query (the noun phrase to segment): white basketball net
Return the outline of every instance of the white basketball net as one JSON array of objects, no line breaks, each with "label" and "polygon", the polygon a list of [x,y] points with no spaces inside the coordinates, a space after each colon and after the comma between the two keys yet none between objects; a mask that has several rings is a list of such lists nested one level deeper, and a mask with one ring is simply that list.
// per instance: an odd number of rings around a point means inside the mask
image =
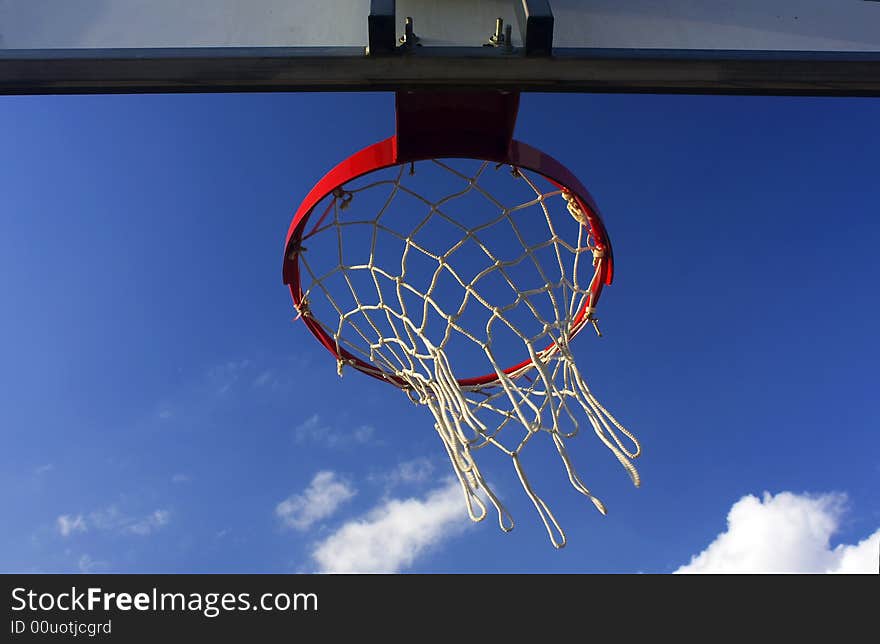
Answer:
[{"label": "white basketball net", "polygon": [[[583,483],[573,465],[565,442],[577,435],[585,416],[600,441],[618,460],[638,487],[639,475],[631,461],[641,453],[638,441],[596,399],[579,371],[568,345],[574,335],[589,323],[595,324],[590,280],[585,283],[579,271],[599,280],[604,256],[593,242],[586,217],[568,192],[554,188],[548,191],[538,188],[539,177],[511,167],[514,180],[528,184],[532,197],[524,203],[506,205],[479,182],[494,171],[486,161],[472,173],[464,173],[449,164],[435,160],[430,167],[449,173],[463,188],[429,201],[407,184],[414,167],[398,165],[387,178],[336,190],[323,211],[316,207],[312,227],[292,253],[299,256],[303,297],[299,313],[319,323],[336,344],[337,355],[346,350],[371,366],[357,366],[404,389],[413,401],[428,407],[462,488],[471,519],[480,522],[487,514],[486,498],[495,507],[502,530],[513,529],[513,520],[483,476],[474,455],[490,444],[511,458],[519,481],[539,513],[555,547],[565,546],[565,533],[524,472],[520,456],[526,446],[539,435],[549,435],[574,489],[588,497],[603,515],[606,508]],[[454,371],[456,356],[447,352],[453,339],[465,339],[485,355],[498,380],[486,385],[461,386],[457,380],[465,375]],[[511,365],[499,358],[495,339],[500,331],[518,338],[532,362],[508,374],[503,370]],[[436,250],[418,236],[434,218],[460,232],[460,241]],[[453,215],[457,199],[473,193],[484,197],[490,214],[482,224]],[[494,227],[509,225],[520,245],[502,256],[482,240]],[[307,250],[322,233],[332,239],[336,263],[313,269],[317,255]],[[405,195],[412,211],[409,230],[399,231],[388,222],[393,202]],[[485,254],[483,269],[457,270],[457,253],[467,243]],[[364,192],[382,190],[379,212],[360,219],[351,214]],[[370,250],[356,262],[343,242],[356,226]],[[531,244],[523,230],[523,214],[543,222],[543,240]],[[458,294],[451,305],[440,297],[440,275],[453,280]],[[382,257],[379,239],[388,235],[402,250],[402,256]],[[525,265],[537,269],[535,284],[517,284],[515,272]],[[486,319],[476,329],[464,323],[468,307],[478,307]],[[415,255],[435,268],[432,275],[417,275],[409,269]],[[510,288],[504,293],[483,287],[491,273]],[[566,205],[568,213],[554,221],[550,210],[559,210]],[[525,312],[531,325],[519,322]],[[339,359],[340,376],[347,361]],[[326,310],[318,312],[320,299]]]}]

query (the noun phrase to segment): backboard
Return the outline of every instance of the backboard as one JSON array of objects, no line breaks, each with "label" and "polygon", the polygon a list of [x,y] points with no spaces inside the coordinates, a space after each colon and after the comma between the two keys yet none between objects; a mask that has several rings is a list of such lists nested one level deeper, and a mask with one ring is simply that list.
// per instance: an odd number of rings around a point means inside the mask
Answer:
[{"label": "backboard", "polygon": [[[0,0],[0,94],[61,93],[367,90],[493,88],[532,91],[596,91],[840,95],[880,95],[880,2],[871,0],[399,0],[89,0]],[[406,40],[406,17],[412,18],[412,37]]]}]

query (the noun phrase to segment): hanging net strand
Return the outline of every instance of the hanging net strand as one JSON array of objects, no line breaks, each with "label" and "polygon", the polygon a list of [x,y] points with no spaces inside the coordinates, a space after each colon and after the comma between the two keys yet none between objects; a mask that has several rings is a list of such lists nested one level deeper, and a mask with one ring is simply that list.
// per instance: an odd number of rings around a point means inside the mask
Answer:
[{"label": "hanging net strand", "polygon": [[[593,396],[569,349],[572,338],[590,324],[599,332],[594,308],[606,257],[576,196],[555,184],[544,190],[542,177],[509,165],[512,180],[529,189],[526,201],[507,206],[484,185],[483,179],[499,170],[484,161],[472,172],[463,172],[446,161],[433,161],[395,166],[380,178],[337,188],[313,214],[318,215],[293,251],[297,255],[302,290],[297,311],[309,325],[319,325],[336,355],[340,374],[349,365],[403,389],[413,401],[428,408],[462,490],[471,520],[484,520],[492,504],[502,530],[511,531],[514,521],[481,472],[474,455],[489,444],[511,458],[519,482],[539,514],[555,547],[565,546],[565,532],[526,474],[520,456],[537,435],[548,434],[572,487],[605,514],[605,506],[583,483],[573,464],[566,442],[579,434],[584,416],[601,443],[615,456],[637,487],[641,479],[632,461],[640,455],[639,441]],[[456,189],[431,200],[410,185],[423,163],[448,175]],[[484,356],[491,377],[463,379],[453,366],[463,344]],[[490,215],[483,221],[453,214],[459,200],[479,197]],[[526,349],[528,360],[511,368],[502,361],[509,350],[499,338],[503,335]],[[506,245],[503,257],[489,239],[501,226],[519,246]],[[332,241],[332,260],[306,250],[318,238]],[[407,229],[393,223],[392,208],[399,201],[405,201]],[[429,232],[437,224],[455,238],[439,240]],[[354,213],[363,199],[373,212],[365,217]],[[387,257],[388,243],[401,250],[398,255]],[[356,251],[346,245],[355,236],[361,244]],[[465,250],[480,257],[480,264],[465,258]],[[413,265],[434,267],[427,273]],[[532,239],[540,223],[540,239]],[[533,278],[523,284],[525,272]]]}]

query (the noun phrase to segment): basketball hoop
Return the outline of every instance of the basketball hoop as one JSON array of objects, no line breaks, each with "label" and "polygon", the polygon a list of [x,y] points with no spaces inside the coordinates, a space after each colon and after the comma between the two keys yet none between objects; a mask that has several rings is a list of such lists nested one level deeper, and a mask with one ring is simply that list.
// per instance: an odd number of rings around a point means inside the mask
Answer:
[{"label": "basketball hoop", "polygon": [[[595,313],[604,286],[612,282],[613,252],[597,206],[577,178],[551,157],[512,138],[519,98],[517,93],[397,93],[397,134],[355,153],[324,176],[308,194],[294,216],[287,238],[283,273],[300,320],[336,359],[340,376],[348,366],[403,390],[415,402],[428,407],[463,491],[470,517],[478,522],[487,516],[486,499],[495,507],[502,530],[513,529],[513,520],[480,471],[474,453],[491,444],[510,457],[522,486],[536,508],[555,547],[565,546],[565,533],[524,472],[519,455],[537,435],[549,435],[573,487],[605,514],[605,507],[582,482],[573,465],[565,442],[578,433],[583,416],[638,486],[640,478],[632,462],[641,453],[638,441],[595,399],[569,350],[571,340],[589,325],[600,331]],[[507,363],[503,361],[517,345],[523,354]],[[485,373],[464,373],[485,364]]]}]

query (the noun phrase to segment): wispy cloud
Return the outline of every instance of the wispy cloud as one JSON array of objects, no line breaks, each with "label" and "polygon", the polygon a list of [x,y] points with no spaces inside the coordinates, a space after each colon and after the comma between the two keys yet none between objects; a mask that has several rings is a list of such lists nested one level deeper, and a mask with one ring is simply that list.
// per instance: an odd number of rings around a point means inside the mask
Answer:
[{"label": "wispy cloud", "polygon": [[466,513],[460,486],[456,481],[452,480],[434,490],[422,498],[394,499],[386,500],[359,519],[348,522],[314,548],[312,556],[321,572],[335,573],[350,572],[375,573],[392,573],[410,567],[418,557],[444,540],[463,531],[471,524]]},{"label": "wispy cloud", "polygon": [[77,566],[81,573],[91,573],[106,569],[108,567],[106,562],[94,560],[89,554],[84,554],[78,559]]},{"label": "wispy cloud", "polygon": [[104,508],[89,513],[89,523],[97,529],[106,531],[119,530],[131,522],[131,518],[122,514],[116,505],[111,505]]},{"label": "wispy cloud", "polygon": [[171,479],[172,483],[179,484],[187,483],[191,481],[191,476],[187,474],[183,473],[175,473]]},{"label": "wispy cloud", "polygon": [[242,372],[248,374],[250,384],[253,389],[261,389],[276,393],[290,391],[291,387],[295,386],[297,374],[302,372],[307,363],[305,359],[299,356],[290,356],[280,359],[276,358],[269,360],[263,359],[247,365],[253,372]]},{"label": "wispy cloud", "polygon": [[39,466],[34,469],[34,475],[40,476],[54,470],[54,465],[50,463]]},{"label": "wispy cloud", "polygon": [[87,532],[87,527],[85,519],[81,514],[74,516],[65,514],[58,517],[57,516],[56,523],[58,530],[62,537],[67,537],[78,532]]},{"label": "wispy cloud", "polygon": [[58,517],[56,523],[59,532],[64,538],[78,532],[85,532],[91,529],[100,531],[143,536],[149,535],[168,524],[171,516],[168,510],[158,509],[143,517],[132,516],[124,514],[114,504],[106,508],[92,512],[87,515],[80,514],[74,515],[65,514]]},{"label": "wispy cloud", "polygon": [[178,382],[164,397],[158,400],[147,418],[141,419],[140,423],[151,430],[157,426],[168,428],[191,428],[203,426],[205,422],[228,405],[238,403],[258,393],[262,396],[286,400],[298,370],[297,358],[282,356],[263,357],[220,360],[204,365],[182,382]]},{"label": "wispy cloud", "polygon": [[157,510],[146,517],[136,520],[124,527],[125,531],[131,534],[145,536],[154,532],[169,523],[170,519],[170,513],[166,510]]},{"label": "wispy cloud", "polygon": [[352,432],[351,435],[354,440],[354,442],[363,444],[371,441],[375,433],[375,428],[371,425],[364,424],[356,427]]},{"label": "wispy cloud", "polygon": [[172,428],[197,426],[218,409],[236,399],[236,394],[240,393],[242,384],[249,382],[255,368],[252,362],[247,359],[222,361],[202,368],[186,383],[176,386],[173,392],[158,401],[149,417],[141,421],[143,425],[152,428],[157,425]]},{"label": "wispy cloud", "polygon": [[832,548],[829,540],[839,530],[846,503],[845,494],[808,495],[783,492],[774,496],[765,492],[761,499],[753,495],[745,496],[732,506],[727,516],[727,529],[716,537],[708,547],[675,572],[682,573],[876,573],[880,546],[880,529],[857,544],[841,544]]},{"label": "wispy cloud", "polygon": [[434,465],[428,458],[421,457],[399,463],[395,468],[378,476],[373,476],[371,480],[377,480],[386,484],[389,489],[402,485],[409,485],[423,483],[429,480],[434,471]]},{"label": "wispy cloud", "polygon": [[302,531],[307,529],[317,522],[332,516],[340,506],[355,496],[356,491],[347,481],[340,479],[333,471],[321,471],[316,474],[307,488],[300,494],[294,494],[281,502],[276,507],[276,514],[285,526]]},{"label": "wispy cloud", "polygon": [[254,388],[273,387],[277,385],[277,380],[272,369],[269,370],[265,370],[258,375],[253,381],[252,385]]},{"label": "wispy cloud", "polygon": [[313,414],[293,429],[293,433],[295,441],[300,444],[311,443],[330,448],[336,448],[368,443],[372,440],[375,430],[371,425],[361,424],[347,431],[340,430],[323,422],[319,414]]},{"label": "wispy cloud", "polygon": [[209,369],[206,375],[208,383],[216,394],[221,395],[226,393],[241,379],[252,364],[250,360],[244,359],[242,360],[233,360],[220,364],[216,365]]}]

